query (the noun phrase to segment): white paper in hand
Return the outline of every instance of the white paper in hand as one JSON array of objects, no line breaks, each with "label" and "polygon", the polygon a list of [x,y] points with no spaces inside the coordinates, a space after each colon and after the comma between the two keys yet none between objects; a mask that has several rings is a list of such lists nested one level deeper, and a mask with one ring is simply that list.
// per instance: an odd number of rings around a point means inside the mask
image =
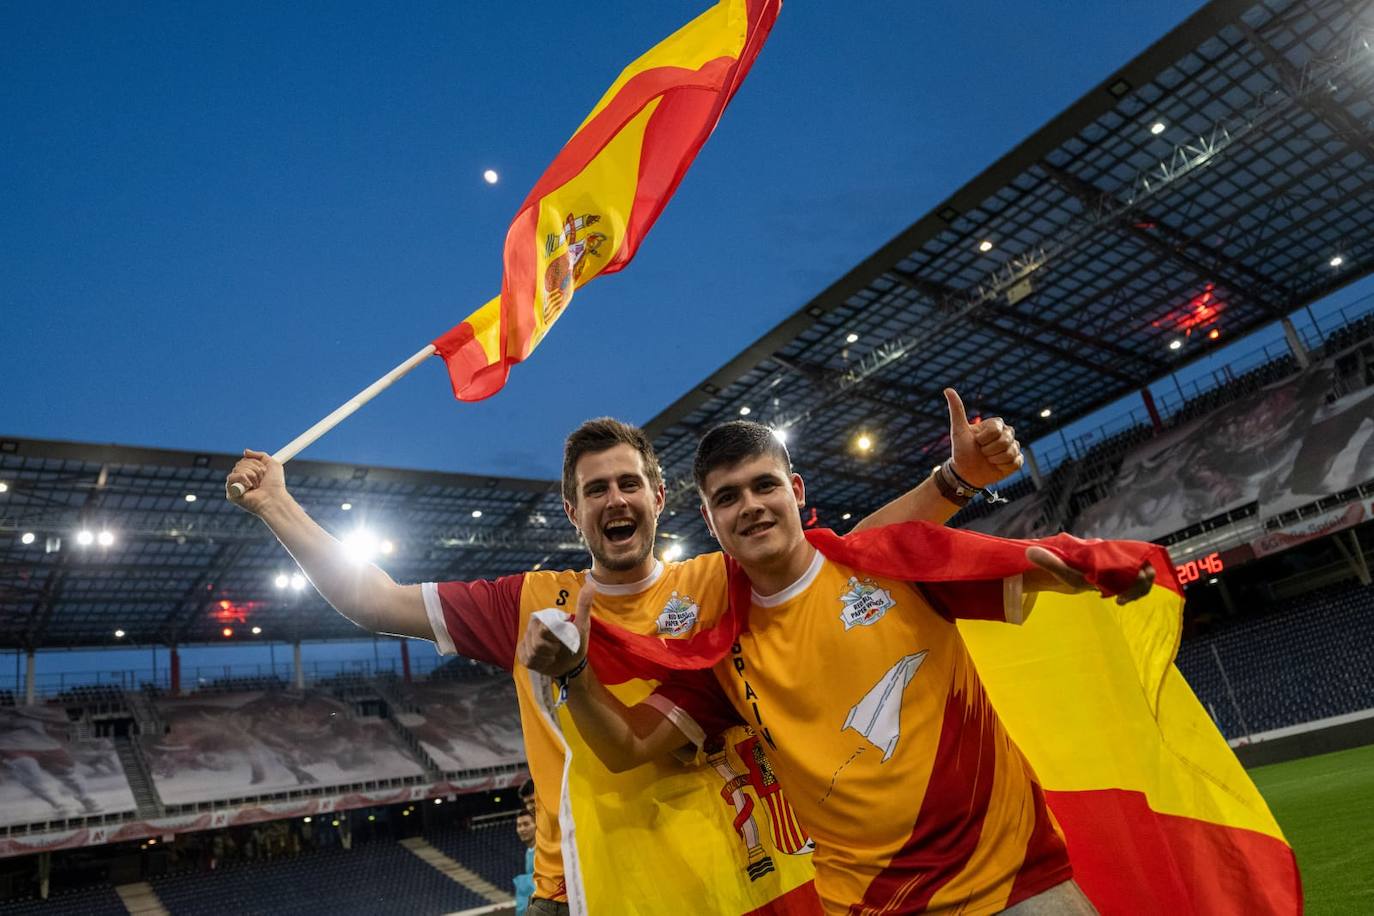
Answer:
[{"label": "white paper in hand", "polygon": [[533,612],[532,618],[538,620],[571,652],[576,653],[580,646],[580,635],[575,624],[566,612],[555,608],[548,608]]}]

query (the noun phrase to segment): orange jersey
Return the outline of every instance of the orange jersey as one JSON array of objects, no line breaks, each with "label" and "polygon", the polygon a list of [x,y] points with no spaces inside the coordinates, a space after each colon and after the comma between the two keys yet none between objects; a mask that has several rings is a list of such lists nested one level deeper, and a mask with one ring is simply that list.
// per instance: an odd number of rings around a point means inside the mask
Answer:
[{"label": "orange jersey", "polygon": [[[996,912],[1072,877],[1064,842],[1049,814],[1037,779],[991,707],[952,616],[936,611],[918,588],[904,582],[866,575],[826,559],[818,551],[807,573],[787,589],[771,597],[754,596],[747,627],[715,672],[733,711],[759,733],[800,820],[815,840],[816,885],[827,912],[861,913],[947,911],[972,914]],[[681,698],[681,706],[708,732],[730,721],[705,693]],[[1008,606],[1019,621],[1019,578]]]},{"label": "orange jersey", "polygon": [[[661,914],[667,901],[679,901],[686,911],[723,914],[816,912],[809,844],[749,732],[740,726],[726,733],[710,753],[690,765],[670,760],[611,775],[582,740],[566,708],[555,708],[549,682],[516,662],[514,649],[533,612],[547,608],[574,609],[585,573],[543,571],[486,582],[426,584],[422,589],[440,653],[460,653],[513,671],[529,768],[536,788],[535,896],[554,899],[582,898],[574,908],[594,913]],[[727,607],[724,557],[712,554],[658,566],[648,579],[629,585],[598,585],[592,615],[635,633],[677,637],[716,623]],[[657,681],[632,680],[615,683],[598,668],[602,681],[630,706],[654,695]],[[689,734],[694,723],[678,709],[678,695],[697,691],[669,684],[651,700]]]}]

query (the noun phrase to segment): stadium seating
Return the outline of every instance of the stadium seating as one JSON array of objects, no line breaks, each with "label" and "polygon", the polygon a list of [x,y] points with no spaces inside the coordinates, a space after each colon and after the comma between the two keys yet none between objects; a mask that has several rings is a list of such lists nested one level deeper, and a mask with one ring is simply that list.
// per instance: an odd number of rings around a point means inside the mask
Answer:
[{"label": "stadium seating", "polygon": [[0,903],[0,916],[127,916],[128,910],[111,885],[72,890],[55,889],[46,901],[36,898]]},{"label": "stadium seating", "polygon": [[167,910],[175,916],[220,916],[224,914],[291,914],[295,916],[404,913],[419,916],[432,916],[486,905],[487,901],[444,875],[392,841],[376,841],[345,850],[339,848],[309,852],[287,860],[235,864],[213,871],[157,878],[150,881]]},{"label": "stadium seating", "polygon": [[525,848],[516,835],[513,819],[492,822],[469,829],[454,827],[437,828],[427,832],[425,838],[436,848],[499,888],[510,889],[512,877],[524,869]]},{"label": "stadium seating", "polygon": [[[1374,589],[1346,583],[1330,586],[1278,605],[1273,613],[1217,633],[1185,642],[1178,655],[1178,666],[1228,739],[1334,716],[1374,708],[1374,666],[1366,655],[1374,640]],[[1227,679],[1235,696],[1234,704],[1227,689]]]}]

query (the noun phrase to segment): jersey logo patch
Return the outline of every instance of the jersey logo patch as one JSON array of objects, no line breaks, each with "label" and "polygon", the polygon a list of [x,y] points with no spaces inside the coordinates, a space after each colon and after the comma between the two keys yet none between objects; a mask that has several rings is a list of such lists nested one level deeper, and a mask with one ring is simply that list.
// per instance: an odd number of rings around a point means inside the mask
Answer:
[{"label": "jersey logo patch", "polygon": [[888,590],[880,588],[871,578],[860,582],[852,576],[848,583],[850,589],[839,597],[843,607],[840,617],[846,631],[856,626],[869,626],[880,620],[895,603]]},{"label": "jersey logo patch", "polygon": [[678,592],[674,591],[657,619],[657,627],[659,635],[680,636],[693,629],[699,617],[699,607],[688,595],[679,596]]}]

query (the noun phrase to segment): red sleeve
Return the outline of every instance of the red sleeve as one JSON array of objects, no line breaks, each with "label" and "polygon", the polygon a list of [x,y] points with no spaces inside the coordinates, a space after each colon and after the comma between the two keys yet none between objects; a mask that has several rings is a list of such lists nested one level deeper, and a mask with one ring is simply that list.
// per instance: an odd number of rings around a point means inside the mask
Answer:
[{"label": "red sleeve", "polygon": [[675,671],[670,680],[663,682],[645,702],[659,710],[699,747],[707,740],[743,722],[710,669]]},{"label": "red sleeve", "polygon": [[513,668],[518,635],[520,598],[524,575],[514,575],[493,580],[457,581],[425,584],[422,588],[428,617],[435,634],[435,642],[442,655],[459,654],[509,670]]}]

